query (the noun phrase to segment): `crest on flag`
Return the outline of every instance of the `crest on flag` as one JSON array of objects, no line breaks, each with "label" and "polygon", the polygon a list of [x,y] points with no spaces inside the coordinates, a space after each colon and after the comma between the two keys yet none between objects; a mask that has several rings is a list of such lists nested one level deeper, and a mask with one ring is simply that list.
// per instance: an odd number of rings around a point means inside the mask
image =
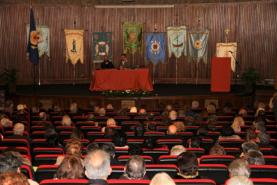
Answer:
[{"label": "crest on flag", "polygon": [[216,56],[219,57],[230,57],[231,59],[231,68],[234,73],[236,69],[236,64],[237,48],[237,43],[235,42],[232,43],[217,43],[216,46]]},{"label": "crest on flag", "polygon": [[209,31],[207,30],[203,31],[192,31],[188,33],[189,41],[189,56],[196,60],[197,60],[198,63],[202,58],[205,64],[206,62],[207,64],[207,54]]},{"label": "crest on flag", "polygon": [[146,37],[146,58],[147,60],[152,62],[155,64],[157,64],[159,61],[164,62],[165,60],[165,34],[163,33],[148,33]]},{"label": "crest on flag", "polygon": [[136,23],[124,23],[123,26],[123,32],[124,44],[123,42],[124,53],[130,53],[134,54],[135,52],[141,48],[142,44],[142,32],[143,28],[142,24]]},{"label": "crest on flag", "polygon": [[[49,28],[46,26],[42,25],[38,25],[36,26],[36,30],[38,41],[38,47],[39,57],[43,57],[41,56],[45,55],[49,57],[50,57],[50,52],[49,45],[50,47],[49,41],[50,43],[49,34]],[[30,25],[27,25],[27,40],[29,40],[29,34]]]},{"label": "crest on flag", "polygon": [[93,35],[92,39],[93,45],[93,61],[95,62],[99,62],[103,60],[103,56],[108,56],[109,60],[112,60],[112,33],[110,32],[94,32]]},{"label": "crest on flag", "polygon": [[83,65],[84,61],[84,46],[83,40],[84,30],[69,30],[65,29],[64,32],[65,30],[66,49],[66,62],[70,61],[74,66],[79,60]]},{"label": "crest on flag", "polygon": [[171,57],[172,53],[177,58],[181,57],[181,56],[183,52],[185,56],[187,55],[186,50],[186,26],[182,26],[178,27],[168,27],[167,29],[168,43],[168,47],[169,57]]}]

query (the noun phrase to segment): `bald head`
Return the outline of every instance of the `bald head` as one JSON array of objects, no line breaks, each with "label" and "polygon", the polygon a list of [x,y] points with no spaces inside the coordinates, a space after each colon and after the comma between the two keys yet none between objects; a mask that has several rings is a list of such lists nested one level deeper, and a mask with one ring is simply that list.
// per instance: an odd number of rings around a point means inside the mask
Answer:
[{"label": "bald head", "polygon": [[145,172],[146,172],[144,159],[141,157],[137,155],[133,155],[128,161],[125,168],[125,172],[127,175],[129,179],[143,179]]},{"label": "bald head", "polygon": [[168,135],[175,135],[177,131],[177,127],[174,125],[170,125],[168,128]]},{"label": "bald head", "polygon": [[106,180],[108,176],[109,176],[111,172],[110,161],[110,155],[104,151],[99,149],[96,149],[89,153],[85,159],[85,173],[88,179],[102,179]]},{"label": "bald head", "polygon": [[14,135],[18,135],[23,136],[24,132],[24,128],[25,128],[24,124],[20,123],[16,123],[14,126],[13,130],[14,134]]}]

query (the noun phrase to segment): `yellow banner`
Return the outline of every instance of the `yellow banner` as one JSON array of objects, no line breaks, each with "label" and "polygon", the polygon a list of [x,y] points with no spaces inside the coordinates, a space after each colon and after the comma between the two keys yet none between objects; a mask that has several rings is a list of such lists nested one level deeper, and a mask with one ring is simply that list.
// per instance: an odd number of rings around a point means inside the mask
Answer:
[{"label": "yellow banner", "polygon": [[84,44],[83,40],[84,30],[69,30],[65,29],[64,32],[65,30],[66,48],[66,62],[70,61],[74,66],[79,60],[83,65],[84,61]]}]

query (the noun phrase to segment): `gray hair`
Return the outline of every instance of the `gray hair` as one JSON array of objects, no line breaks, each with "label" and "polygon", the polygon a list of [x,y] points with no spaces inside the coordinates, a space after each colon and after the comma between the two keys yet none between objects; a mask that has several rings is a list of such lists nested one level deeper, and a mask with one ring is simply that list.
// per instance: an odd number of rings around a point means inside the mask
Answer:
[{"label": "gray hair", "polygon": [[22,136],[24,132],[24,128],[25,128],[24,124],[20,123],[16,123],[14,126],[13,131],[14,135],[21,135]]},{"label": "gray hair", "polygon": [[106,152],[102,150],[98,149],[96,149],[87,154],[87,155],[84,162],[85,168],[85,173],[88,179],[100,179],[107,178],[110,174],[110,168],[111,170],[110,163],[110,155]]},{"label": "gray hair", "polygon": [[126,165],[126,172],[125,172],[130,179],[142,179],[144,176],[146,171],[145,167],[145,163],[143,158],[137,155],[133,155],[128,161]]},{"label": "gray hair", "polygon": [[228,167],[229,175],[230,177],[239,176],[243,176],[250,177],[250,173],[251,173],[249,166],[248,161],[247,161],[243,159],[236,159],[234,160],[230,163]]},{"label": "gray hair", "polygon": [[242,176],[235,176],[231,178],[226,181],[226,185],[253,185],[253,183],[248,177]]},{"label": "gray hair", "polygon": [[262,152],[254,150],[249,150],[246,155],[246,158],[249,164],[254,165],[263,165],[265,164],[265,160],[263,156]]},{"label": "gray hair", "polygon": [[259,150],[259,146],[254,142],[248,141],[250,142],[245,142],[241,145],[243,153],[245,153],[245,154],[250,150]]},{"label": "gray hair", "polygon": [[176,145],[172,147],[170,151],[170,155],[174,155],[178,156],[180,154],[184,152],[186,152],[186,148],[182,145]]}]

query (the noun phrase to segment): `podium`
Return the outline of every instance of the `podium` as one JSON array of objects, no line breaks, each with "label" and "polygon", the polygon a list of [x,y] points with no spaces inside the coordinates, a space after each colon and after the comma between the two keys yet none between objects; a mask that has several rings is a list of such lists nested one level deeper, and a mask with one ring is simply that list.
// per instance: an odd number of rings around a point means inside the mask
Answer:
[{"label": "podium", "polygon": [[231,58],[227,57],[213,57],[212,59],[211,78],[211,92],[230,92],[231,80]]}]

